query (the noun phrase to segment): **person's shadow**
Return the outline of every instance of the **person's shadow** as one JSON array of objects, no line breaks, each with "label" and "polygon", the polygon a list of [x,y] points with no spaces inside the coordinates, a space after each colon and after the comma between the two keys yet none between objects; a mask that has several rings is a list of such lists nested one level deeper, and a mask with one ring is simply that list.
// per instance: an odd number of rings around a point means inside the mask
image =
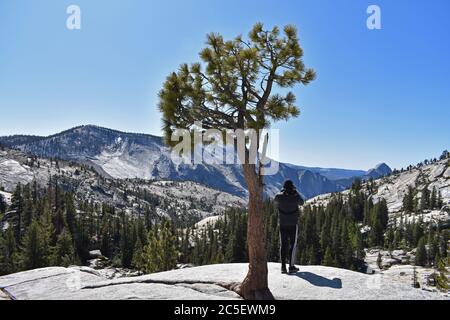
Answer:
[{"label": "person's shadow", "polygon": [[303,279],[307,281],[313,285],[320,287],[328,287],[336,289],[341,289],[342,287],[342,282],[340,278],[334,278],[331,280],[327,278],[318,275],[310,272],[298,272],[294,274],[291,275],[294,275]]}]

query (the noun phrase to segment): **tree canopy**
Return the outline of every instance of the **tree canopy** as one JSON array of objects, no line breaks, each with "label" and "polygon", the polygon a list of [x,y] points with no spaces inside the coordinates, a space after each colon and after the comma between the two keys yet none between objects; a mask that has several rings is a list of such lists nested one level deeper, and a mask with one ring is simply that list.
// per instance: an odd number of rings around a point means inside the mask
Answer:
[{"label": "tree canopy", "polygon": [[207,35],[206,47],[200,52],[201,63],[182,64],[177,71],[169,75],[159,95],[160,99],[159,108],[163,115],[163,127],[168,143],[175,129],[191,129],[195,121],[202,121],[202,127],[206,129],[212,128],[222,130],[251,129],[261,129],[269,126],[271,120],[284,120],[298,116],[300,112],[294,94],[290,91],[284,94],[278,93],[272,94],[274,87],[290,88],[300,83],[306,85],[316,77],[314,70],[306,68],[302,60],[303,51],[300,46],[296,28],[291,25],[284,26],[282,36],[278,26],[269,31],[265,30],[262,23],[257,23],[250,32],[247,40],[240,36],[226,41],[220,34],[212,33]]}]

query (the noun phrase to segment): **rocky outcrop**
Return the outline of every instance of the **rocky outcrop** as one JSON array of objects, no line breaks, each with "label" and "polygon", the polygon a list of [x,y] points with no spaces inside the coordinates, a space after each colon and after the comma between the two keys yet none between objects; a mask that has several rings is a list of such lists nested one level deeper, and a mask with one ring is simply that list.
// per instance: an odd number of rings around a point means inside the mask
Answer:
[{"label": "rocky outcrop", "polygon": [[[0,277],[0,288],[10,299],[27,300],[43,299],[54,300],[71,300],[75,299],[88,300],[170,299],[204,300],[221,299],[242,299],[236,293],[228,289],[244,278],[248,268],[248,264],[222,264],[183,269],[135,277],[124,277],[112,280],[102,276],[101,270],[95,270],[85,267],[78,267],[66,268],[56,267],[33,270]],[[397,299],[441,299],[446,298],[438,293],[424,291],[413,288],[409,285],[392,281],[392,277],[387,277],[381,274],[369,275],[342,269],[319,266],[301,266],[300,271],[293,275],[282,275],[279,270],[279,264],[269,263],[269,286],[275,298],[283,300],[304,300],[325,299],[338,300],[345,299],[358,300]]]},{"label": "rocky outcrop", "polygon": [[[369,191],[369,184],[363,184],[364,191],[369,194],[375,203],[382,199],[386,200],[392,223],[397,218],[397,225],[402,217],[404,222],[411,222],[420,218],[426,223],[430,222],[435,223],[439,220],[442,225],[450,222],[450,215],[445,208],[432,210],[426,210],[421,214],[406,214],[402,212],[403,208],[403,199],[408,190],[409,186],[416,188],[418,191],[417,198],[420,199],[422,195],[422,191],[426,186],[431,193],[434,187],[436,191],[440,193],[444,205],[450,204],[450,180],[446,175],[450,174],[450,169],[448,160],[442,160],[420,167],[415,167],[410,170],[408,170],[375,180],[375,187]],[[332,197],[332,194],[324,194],[316,197],[307,201],[313,205],[326,205]],[[346,190],[341,193],[344,199],[348,199],[350,191]]]}]

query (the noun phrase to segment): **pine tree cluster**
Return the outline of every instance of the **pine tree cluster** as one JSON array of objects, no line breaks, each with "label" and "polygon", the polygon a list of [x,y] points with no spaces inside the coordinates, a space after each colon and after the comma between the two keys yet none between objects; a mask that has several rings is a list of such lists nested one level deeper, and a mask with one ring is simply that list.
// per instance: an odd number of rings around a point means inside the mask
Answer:
[{"label": "pine tree cluster", "polygon": [[[33,183],[24,186],[18,185],[13,194],[10,207],[0,196],[0,218],[9,226],[0,236],[0,274],[7,274],[19,271],[50,266],[68,266],[74,264],[85,264],[89,258],[89,250],[99,249],[116,267],[129,268],[149,273],[173,269],[179,264],[206,265],[206,264],[247,262],[247,212],[242,209],[229,209],[227,213],[213,223],[200,227],[182,219],[172,220],[164,218],[159,221],[153,221],[158,200],[150,194],[143,196],[154,204],[138,215],[132,215],[106,204],[77,200],[70,191],[65,191],[54,177],[45,189]],[[364,248],[384,248],[390,251],[397,249],[411,250],[416,249],[415,260],[410,262],[422,266],[432,266],[443,271],[448,264],[448,245],[450,233],[447,227],[424,223],[422,219],[409,219],[402,218],[389,222],[387,203],[382,199],[373,204],[370,189],[376,187],[369,182],[366,193],[360,181],[355,181],[346,199],[340,194],[334,195],[326,205],[304,205],[299,218],[299,227],[296,263],[303,265],[324,265],[357,270],[363,269]],[[266,201],[264,207],[264,220],[268,261],[279,261],[279,238],[278,213],[273,202]],[[405,214],[439,207],[440,195],[433,189],[428,195],[422,191],[422,201],[417,201],[418,190],[410,188],[403,201]],[[445,286],[443,272],[436,275],[436,281],[440,281],[441,287]]]},{"label": "pine tree cluster", "polygon": [[[97,203],[90,201],[75,200],[74,194],[65,190],[54,176],[45,188],[41,187],[35,182],[24,186],[18,185],[12,195],[11,204],[8,208],[2,197],[0,216],[6,229],[0,235],[0,274],[6,274],[26,270],[50,266],[64,266],[86,264],[90,256],[88,251],[98,249],[118,267],[131,268],[149,270],[153,267],[144,267],[142,262],[155,263],[145,255],[146,247],[154,237],[158,238],[157,244],[170,258],[164,257],[162,265],[158,264],[156,269],[167,270],[176,267],[177,254],[167,249],[176,245],[174,228],[170,222],[162,223],[163,229],[153,222],[155,215],[150,206],[139,215],[128,215],[125,211],[119,210],[105,203]],[[142,250],[142,256],[136,252]]]}]

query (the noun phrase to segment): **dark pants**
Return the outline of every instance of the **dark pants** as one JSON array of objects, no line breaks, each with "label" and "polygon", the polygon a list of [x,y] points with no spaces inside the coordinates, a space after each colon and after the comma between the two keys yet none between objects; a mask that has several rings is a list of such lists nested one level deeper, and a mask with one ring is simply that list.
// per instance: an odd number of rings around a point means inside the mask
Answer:
[{"label": "dark pants", "polygon": [[294,266],[296,257],[297,234],[298,230],[297,224],[294,226],[280,226],[280,252],[282,266],[289,262],[289,266]]}]

